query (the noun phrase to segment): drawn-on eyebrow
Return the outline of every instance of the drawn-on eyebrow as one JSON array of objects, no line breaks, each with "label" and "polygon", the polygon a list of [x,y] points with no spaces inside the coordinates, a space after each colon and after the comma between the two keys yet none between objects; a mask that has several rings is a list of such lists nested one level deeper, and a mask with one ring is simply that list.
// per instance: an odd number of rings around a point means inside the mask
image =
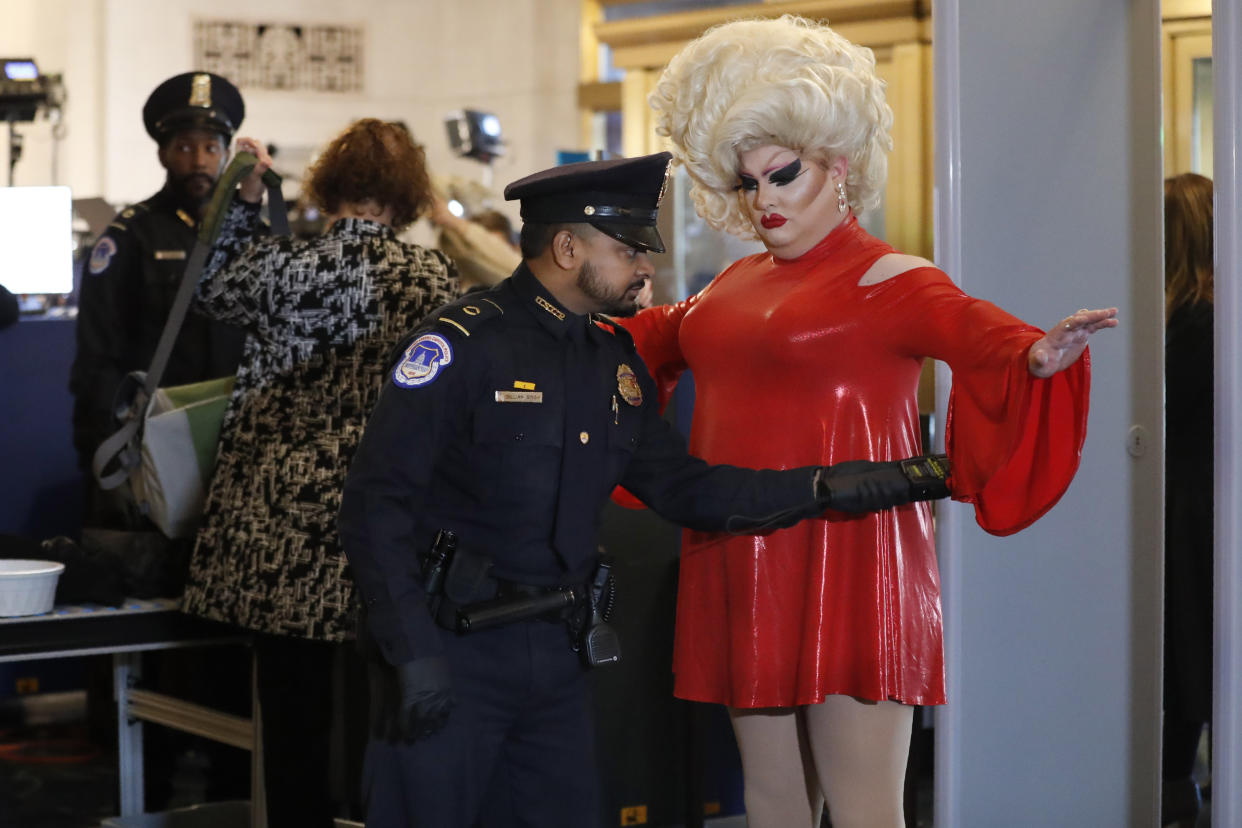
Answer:
[{"label": "drawn-on eyebrow", "polygon": [[796,159],[790,163],[773,172],[769,176],[769,181],[775,184],[780,185],[787,184],[796,178],[803,171],[800,159]]},{"label": "drawn-on eyebrow", "polygon": [[[804,172],[800,159],[796,159],[791,162],[771,172],[768,176],[769,181],[778,186],[783,186],[791,182]],[[757,190],[758,182],[756,178],[744,173],[739,173],[740,183],[733,189],[738,190]]]}]

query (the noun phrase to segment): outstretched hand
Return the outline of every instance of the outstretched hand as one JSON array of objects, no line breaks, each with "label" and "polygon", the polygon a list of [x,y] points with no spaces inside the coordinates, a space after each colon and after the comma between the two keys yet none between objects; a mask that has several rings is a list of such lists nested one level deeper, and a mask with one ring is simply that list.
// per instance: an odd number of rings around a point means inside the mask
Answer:
[{"label": "outstretched hand", "polygon": [[1047,378],[1069,367],[1080,358],[1087,345],[1089,336],[1102,329],[1116,327],[1119,323],[1117,319],[1117,308],[1092,310],[1082,309],[1060,321],[1041,338],[1032,344],[1028,353],[1028,366],[1031,374],[1040,378]]},{"label": "outstretched hand", "polygon": [[258,162],[251,172],[239,185],[239,196],[241,200],[250,203],[259,203],[262,199],[266,186],[262,180],[263,174],[272,167],[273,160],[264,143],[250,137],[242,137],[235,142],[235,151],[251,153],[257,158]]}]

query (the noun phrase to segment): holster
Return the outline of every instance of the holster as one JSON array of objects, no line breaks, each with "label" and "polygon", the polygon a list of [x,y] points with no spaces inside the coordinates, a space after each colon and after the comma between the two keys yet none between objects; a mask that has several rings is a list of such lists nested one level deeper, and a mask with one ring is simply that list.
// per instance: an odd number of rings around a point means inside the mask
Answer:
[{"label": "holster", "polygon": [[457,630],[457,614],[460,608],[493,597],[496,593],[496,579],[489,574],[493,564],[490,558],[464,549],[458,549],[452,559],[444,579],[442,593],[438,596],[432,596],[431,610],[437,624],[446,629]]}]

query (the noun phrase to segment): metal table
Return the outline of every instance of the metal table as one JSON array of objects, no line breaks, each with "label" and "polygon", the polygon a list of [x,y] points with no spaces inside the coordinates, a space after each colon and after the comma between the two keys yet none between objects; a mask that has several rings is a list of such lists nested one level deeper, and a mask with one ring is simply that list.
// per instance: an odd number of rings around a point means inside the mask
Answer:
[{"label": "metal table", "polygon": [[100,605],[61,605],[42,615],[0,618],[0,662],[100,655],[112,655],[114,696],[117,704],[120,800],[120,817],[142,815],[144,798],[142,727],[146,720],[252,751],[251,825],[265,826],[258,715],[243,718],[135,687],[141,677],[142,655],[145,651],[228,644],[250,644],[249,636],[233,627],[180,613],[179,601],[170,599],[134,600],[115,607]]}]

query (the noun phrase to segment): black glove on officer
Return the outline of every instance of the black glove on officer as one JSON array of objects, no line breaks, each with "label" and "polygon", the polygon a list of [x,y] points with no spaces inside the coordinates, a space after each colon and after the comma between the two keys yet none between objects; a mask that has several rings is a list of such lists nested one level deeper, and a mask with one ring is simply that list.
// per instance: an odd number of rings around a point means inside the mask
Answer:
[{"label": "black glove on officer", "polygon": [[429,656],[396,666],[399,689],[399,694],[394,737],[409,743],[428,738],[441,730],[446,724],[450,713],[455,704],[451,676],[447,662],[442,656]]},{"label": "black glove on officer", "polygon": [[821,508],[857,513],[876,511],[917,501],[945,498],[951,494],[947,484],[950,468],[947,456],[940,454],[887,462],[878,462],[861,460],[844,462],[820,468],[815,474],[814,487],[816,501]]}]

